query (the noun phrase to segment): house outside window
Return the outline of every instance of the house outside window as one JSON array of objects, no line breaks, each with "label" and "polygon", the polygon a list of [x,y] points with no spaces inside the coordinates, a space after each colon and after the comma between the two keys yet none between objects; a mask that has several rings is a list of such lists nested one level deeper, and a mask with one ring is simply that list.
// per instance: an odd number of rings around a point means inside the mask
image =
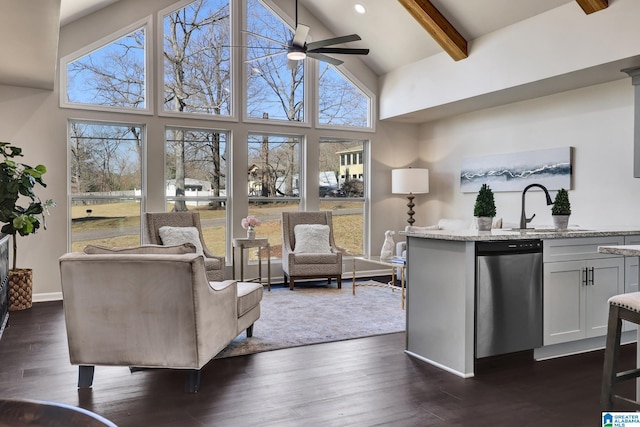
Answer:
[{"label": "house outside window", "polygon": [[354,164],[348,161],[346,166],[341,159],[356,159],[356,154],[361,154],[358,158],[363,159],[362,153],[368,148],[368,141],[360,140],[337,140],[323,137],[320,141],[320,160],[319,165],[321,177],[320,182],[321,210],[329,210],[333,212],[334,236],[337,246],[343,249],[345,255],[358,255],[364,253],[364,231],[366,183],[365,179],[366,175],[364,163]]},{"label": "house outside window", "polygon": [[226,220],[228,201],[227,192],[228,132],[203,129],[168,127],[165,132],[165,190],[167,211],[196,211],[200,215],[203,237],[208,248],[214,253],[220,255],[225,254],[227,234]]}]

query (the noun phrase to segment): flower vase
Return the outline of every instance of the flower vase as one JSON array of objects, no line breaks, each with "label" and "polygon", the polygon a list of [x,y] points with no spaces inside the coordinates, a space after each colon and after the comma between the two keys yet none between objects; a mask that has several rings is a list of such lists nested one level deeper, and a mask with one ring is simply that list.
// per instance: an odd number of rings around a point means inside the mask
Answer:
[{"label": "flower vase", "polygon": [[252,240],[255,239],[256,234],[253,226],[249,226],[247,229],[247,238]]}]

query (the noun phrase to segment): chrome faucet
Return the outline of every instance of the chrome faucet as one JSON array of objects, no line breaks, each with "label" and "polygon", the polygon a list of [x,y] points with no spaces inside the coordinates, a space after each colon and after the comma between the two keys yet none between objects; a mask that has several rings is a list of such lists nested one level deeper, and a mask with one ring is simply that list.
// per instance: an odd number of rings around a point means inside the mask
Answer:
[{"label": "chrome faucet", "polygon": [[529,185],[525,187],[522,193],[521,212],[520,225],[520,229],[526,229],[527,223],[531,222],[535,215],[534,213],[530,218],[526,218],[525,207],[525,195],[528,189],[532,187],[537,187],[541,188],[544,192],[546,197],[546,204],[552,206],[553,202],[547,189],[543,185],[534,183]]}]

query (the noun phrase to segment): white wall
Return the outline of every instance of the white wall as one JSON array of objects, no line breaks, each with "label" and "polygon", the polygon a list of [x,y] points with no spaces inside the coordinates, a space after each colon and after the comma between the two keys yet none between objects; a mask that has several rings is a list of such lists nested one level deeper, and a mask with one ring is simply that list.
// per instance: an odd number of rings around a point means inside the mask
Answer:
[{"label": "white wall", "polygon": [[[432,223],[443,217],[472,218],[475,193],[460,193],[459,178],[461,159],[468,157],[570,146],[574,147],[572,188],[569,192],[572,208],[571,223],[586,227],[617,225],[640,225],[640,180],[633,178],[633,88],[629,78],[467,114],[423,125],[420,129],[420,155],[429,166],[431,192],[416,210],[427,211],[427,223]],[[520,216],[521,196],[519,192],[495,192],[498,215],[508,222],[518,223]],[[541,193],[528,192],[526,197],[527,215],[537,214],[532,224],[552,225],[550,212]]]},{"label": "white wall", "polygon": [[603,10],[586,15],[574,0],[559,7],[470,41],[469,58],[455,62],[445,53],[437,54],[395,70],[381,77],[380,102],[380,118],[385,119],[406,115],[432,119],[443,118],[445,113],[460,113],[504,104],[615,80],[620,69],[640,64],[640,26],[636,23],[640,12],[640,2],[636,0],[616,0]]}]

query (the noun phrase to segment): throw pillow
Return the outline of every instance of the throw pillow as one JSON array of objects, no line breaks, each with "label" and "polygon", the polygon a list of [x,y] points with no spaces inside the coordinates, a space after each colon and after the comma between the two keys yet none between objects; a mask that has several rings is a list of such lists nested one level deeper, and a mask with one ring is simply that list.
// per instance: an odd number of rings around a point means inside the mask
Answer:
[{"label": "throw pillow", "polygon": [[196,248],[196,253],[203,256],[203,248],[199,236],[198,229],[195,227],[177,227],[163,226],[159,228],[159,235],[164,246],[165,245],[177,245],[187,243],[193,244]]},{"label": "throw pillow", "polygon": [[87,245],[84,249],[84,254],[179,254],[195,253],[196,247],[190,243],[183,244],[170,246],[156,245],[149,244],[136,247],[109,247],[97,245]]},{"label": "throw pillow", "polygon": [[295,244],[294,253],[331,253],[331,250],[329,241],[330,229],[328,225],[316,224],[299,224],[294,227]]}]

